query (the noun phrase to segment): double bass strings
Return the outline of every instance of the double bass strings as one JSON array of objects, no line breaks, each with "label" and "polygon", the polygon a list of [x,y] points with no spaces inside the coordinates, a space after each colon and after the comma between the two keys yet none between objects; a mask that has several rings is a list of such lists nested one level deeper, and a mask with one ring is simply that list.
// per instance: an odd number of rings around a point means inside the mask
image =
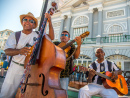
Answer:
[{"label": "double bass strings", "polygon": [[[26,68],[22,77],[20,84],[21,94],[21,98],[24,97],[24,89],[23,82],[24,84],[26,77],[27,79],[27,74],[29,74],[31,70],[31,66],[34,62],[35,63],[37,56],[37,55],[41,41],[42,41],[42,38],[44,33],[47,20],[47,18],[45,18],[42,25],[40,30],[39,33],[38,37],[34,45],[33,51],[31,55],[30,56],[29,60],[26,66]],[[50,13],[50,10],[47,12]]]}]

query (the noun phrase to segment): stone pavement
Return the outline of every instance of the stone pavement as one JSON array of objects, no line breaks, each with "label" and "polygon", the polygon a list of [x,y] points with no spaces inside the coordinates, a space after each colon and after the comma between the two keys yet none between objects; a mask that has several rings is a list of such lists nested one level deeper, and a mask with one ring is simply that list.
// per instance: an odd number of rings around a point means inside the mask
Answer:
[{"label": "stone pavement", "polygon": [[[4,79],[5,78],[0,78],[0,91],[1,93],[1,89]],[[121,97],[118,98],[130,98],[130,88],[128,94],[128,95]],[[6,74],[7,70],[4,71],[4,77]],[[0,71],[1,72],[1,68]],[[0,74],[1,76],[1,73]]]},{"label": "stone pavement", "polygon": [[[0,76],[0,90],[1,92],[2,83],[3,85],[4,78],[1,78]],[[4,77],[6,74],[7,70],[4,71]],[[1,72],[1,68],[0,71]],[[1,76],[1,73],[0,74]]]}]

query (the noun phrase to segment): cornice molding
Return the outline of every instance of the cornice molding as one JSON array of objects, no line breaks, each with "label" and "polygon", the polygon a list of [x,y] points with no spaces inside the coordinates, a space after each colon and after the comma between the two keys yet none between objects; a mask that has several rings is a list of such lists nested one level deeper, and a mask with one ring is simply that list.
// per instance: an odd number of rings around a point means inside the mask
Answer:
[{"label": "cornice molding", "polygon": [[97,4],[102,3],[105,1],[103,0],[88,0],[87,4],[88,3],[90,5],[96,4],[97,2]]},{"label": "cornice molding", "polygon": [[108,10],[118,8],[127,6],[127,4],[125,2],[124,4],[114,5],[115,6],[104,7],[103,10]]},{"label": "cornice molding", "polygon": [[130,1],[128,1],[127,4],[128,5],[130,6]]},{"label": "cornice molding", "polygon": [[120,2],[124,2],[125,4],[126,0],[110,0],[112,1],[108,1],[104,2],[104,6],[114,4],[116,4]]},{"label": "cornice molding", "polygon": [[88,11],[89,10],[96,8],[103,8],[103,4],[101,2],[100,4],[89,6],[89,7]]}]

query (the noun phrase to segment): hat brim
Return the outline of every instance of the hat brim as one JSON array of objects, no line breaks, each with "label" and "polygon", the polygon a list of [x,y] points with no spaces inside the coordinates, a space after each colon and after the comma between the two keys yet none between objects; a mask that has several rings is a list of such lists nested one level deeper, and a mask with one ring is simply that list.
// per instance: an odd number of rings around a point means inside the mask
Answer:
[{"label": "hat brim", "polygon": [[35,17],[25,14],[21,15],[20,16],[20,21],[22,25],[22,19],[25,17],[29,17],[33,18],[33,19],[35,22],[35,27],[32,29],[35,29],[38,25],[38,21]]}]

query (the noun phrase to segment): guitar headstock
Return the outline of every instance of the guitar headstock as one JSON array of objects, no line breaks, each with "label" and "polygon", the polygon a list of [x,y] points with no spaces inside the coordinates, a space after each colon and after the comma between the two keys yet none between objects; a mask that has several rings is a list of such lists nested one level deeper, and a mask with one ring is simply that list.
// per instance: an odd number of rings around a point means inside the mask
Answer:
[{"label": "guitar headstock", "polygon": [[49,9],[48,13],[50,13],[50,15],[53,15],[55,11],[56,11],[58,7],[57,8],[57,3],[56,2],[52,2],[51,5],[53,6]]},{"label": "guitar headstock", "polygon": [[89,35],[89,33],[91,32],[87,31],[85,32],[79,36],[82,38],[83,38]]}]

